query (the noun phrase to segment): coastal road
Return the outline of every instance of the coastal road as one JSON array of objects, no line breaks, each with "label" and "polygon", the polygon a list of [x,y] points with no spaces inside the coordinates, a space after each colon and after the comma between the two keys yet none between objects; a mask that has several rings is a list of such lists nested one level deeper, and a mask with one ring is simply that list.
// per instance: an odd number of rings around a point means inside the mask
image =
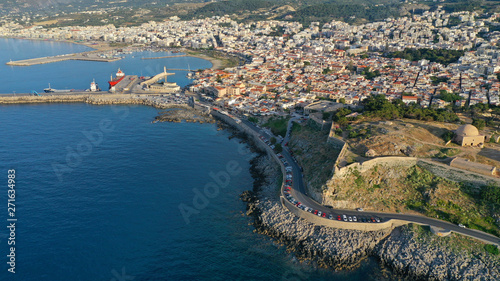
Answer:
[{"label": "coastal road", "polygon": [[[307,195],[301,168],[292,156],[287,146],[283,145],[283,149],[282,154],[288,163],[292,168],[292,174],[293,182],[291,194],[295,199],[304,205],[313,209],[326,213],[327,217],[331,214],[336,220],[339,215],[342,217],[343,215],[360,218],[380,218],[381,221],[387,221],[393,219],[406,221],[422,225],[427,225],[440,228],[471,237],[487,243],[494,244],[500,247],[500,238],[490,234],[477,230],[460,227],[457,225],[441,220],[418,215],[392,213],[376,212],[360,212],[355,210],[333,209],[322,205]],[[262,130],[246,119],[245,124],[268,139],[271,137],[267,132],[261,134]],[[300,118],[294,117],[289,122],[286,136],[282,143],[287,144],[290,139],[290,134],[293,121]]]},{"label": "coastal road", "polygon": [[[336,217],[345,215],[349,217],[366,218],[378,218],[383,222],[388,221],[392,219],[405,221],[422,225],[440,228],[471,237],[487,243],[496,245],[500,248],[500,238],[490,234],[477,230],[459,227],[460,226],[441,220],[418,215],[393,213],[377,212],[362,212],[354,210],[338,209],[334,209],[323,205],[316,201],[308,195],[303,178],[302,170],[290,152],[287,145],[290,139],[290,135],[293,121],[299,119],[299,117],[294,117],[289,121],[286,135],[283,141],[283,150],[281,153],[288,164],[292,169],[292,189],[290,193],[296,200],[306,206],[324,213],[328,216],[332,215],[334,220],[338,218]],[[243,123],[258,134],[262,136],[267,140],[274,136],[271,133],[257,126],[242,116],[233,112]],[[366,223],[373,223],[371,222],[363,222]]]}]

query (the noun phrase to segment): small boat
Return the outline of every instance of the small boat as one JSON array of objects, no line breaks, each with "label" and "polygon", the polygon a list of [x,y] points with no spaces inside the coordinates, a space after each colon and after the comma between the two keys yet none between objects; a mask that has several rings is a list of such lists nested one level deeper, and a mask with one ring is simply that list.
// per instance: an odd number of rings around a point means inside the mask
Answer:
[{"label": "small boat", "polygon": [[49,87],[44,89],[44,92],[47,93],[60,93],[67,92],[71,92],[74,90],[67,89],[63,90],[59,89],[55,89],[51,88],[50,84],[49,82]]}]

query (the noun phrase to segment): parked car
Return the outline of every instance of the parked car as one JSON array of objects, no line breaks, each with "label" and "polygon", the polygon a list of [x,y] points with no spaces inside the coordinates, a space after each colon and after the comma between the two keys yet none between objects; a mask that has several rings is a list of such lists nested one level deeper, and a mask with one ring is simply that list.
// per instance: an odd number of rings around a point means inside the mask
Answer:
[{"label": "parked car", "polygon": [[353,216],[353,221],[356,222],[357,222],[357,220],[356,216]]},{"label": "parked car", "polygon": [[347,221],[347,216],[345,215],[343,215],[343,220],[346,221]]},{"label": "parked car", "polygon": [[330,220],[333,220],[333,215],[330,214],[328,217]]},{"label": "parked car", "polygon": [[326,213],[322,213],[322,217],[325,218],[326,217]]},{"label": "parked car", "polygon": [[339,221],[341,221],[341,216],[339,214],[337,217],[338,222]]}]

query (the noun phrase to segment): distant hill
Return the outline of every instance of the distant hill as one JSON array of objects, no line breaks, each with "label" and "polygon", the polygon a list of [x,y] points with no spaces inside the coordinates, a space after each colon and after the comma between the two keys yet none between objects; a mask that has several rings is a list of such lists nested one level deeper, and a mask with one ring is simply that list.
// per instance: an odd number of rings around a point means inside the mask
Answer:
[{"label": "distant hill", "polygon": [[120,0],[0,0],[0,14],[25,13],[43,13],[47,15],[51,15],[55,14],[100,9],[100,8],[141,7],[157,8],[175,4],[176,3],[196,3],[207,2],[207,0],[126,0],[128,1]]},{"label": "distant hill", "polygon": [[[130,8],[139,8],[149,10],[148,16],[133,19],[133,21],[108,22],[118,24],[139,24],[151,20],[162,20],[176,14],[184,20],[217,16],[229,15],[239,21],[250,21],[276,19],[298,21],[306,25],[314,21],[324,23],[334,19],[356,24],[367,22],[382,20],[388,17],[396,17],[407,15],[411,12],[420,13],[426,10],[433,10],[440,4],[449,12],[467,10],[480,10],[484,12],[500,12],[500,0],[445,0],[444,2],[427,0],[416,0],[409,4],[401,0],[218,0],[214,1],[204,0],[0,0],[0,15],[22,15],[26,13],[48,17],[61,16],[70,12],[79,12],[107,8],[108,12],[113,11],[113,17],[128,16],[131,12]],[[72,19],[76,23],[88,23],[102,22],[102,18],[98,21],[91,15],[82,16],[78,19]]]}]

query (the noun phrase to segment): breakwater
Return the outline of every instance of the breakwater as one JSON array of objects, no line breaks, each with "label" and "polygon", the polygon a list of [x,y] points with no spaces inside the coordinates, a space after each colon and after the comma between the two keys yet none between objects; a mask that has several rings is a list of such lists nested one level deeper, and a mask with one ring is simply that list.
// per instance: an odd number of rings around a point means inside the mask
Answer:
[{"label": "breakwater", "polygon": [[28,59],[23,60],[11,61],[7,62],[6,65],[15,66],[28,66],[51,63],[69,60],[93,61],[100,62],[111,62],[116,61],[121,59],[121,57],[106,57],[99,54],[100,51],[91,51],[87,52],[77,53],[71,54],[67,54],[54,56],[50,56]]},{"label": "breakwater", "polygon": [[183,106],[186,108],[190,108],[186,105],[182,105],[171,103],[166,103],[154,97],[147,95],[116,94],[97,94],[87,93],[85,94],[55,95],[31,96],[0,96],[0,105],[19,104],[55,103],[86,103],[96,105],[146,105],[158,108],[166,108]]}]

